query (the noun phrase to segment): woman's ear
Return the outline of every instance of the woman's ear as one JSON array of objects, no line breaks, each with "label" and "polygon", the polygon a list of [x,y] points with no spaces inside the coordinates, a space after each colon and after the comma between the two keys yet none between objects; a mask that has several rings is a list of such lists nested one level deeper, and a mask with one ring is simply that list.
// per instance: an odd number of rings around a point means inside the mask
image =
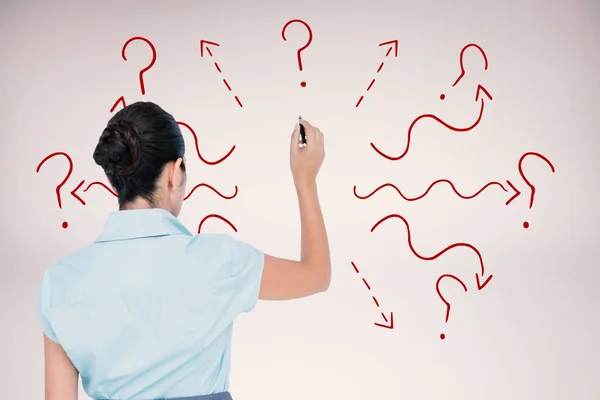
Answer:
[{"label": "woman's ear", "polygon": [[174,161],[170,171],[170,180],[169,178],[170,183],[173,187],[177,187],[182,185],[185,181],[185,173],[182,167],[183,159],[179,158],[175,161]]}]

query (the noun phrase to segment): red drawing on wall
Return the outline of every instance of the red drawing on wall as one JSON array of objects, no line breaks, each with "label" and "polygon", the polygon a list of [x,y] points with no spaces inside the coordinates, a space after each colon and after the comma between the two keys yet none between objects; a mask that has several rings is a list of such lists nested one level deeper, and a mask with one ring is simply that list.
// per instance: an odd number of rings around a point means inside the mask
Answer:
[{"label": "red drawing on wall", "polygon": [[[387,187],[393,188],[405,201],[414,201],[422,199],[430,192],[433,187],[442,183],[448,184],[455,194],[462,199],[473,199],[478,196],[486,190],[492,187],[499,187],[505,192],[510,192],[501,183],[493,181],[486,184],[473,194],[463,194],[458,191],[455,186],[454,183],[447,179],[441,179],[433,182],[429,186],[422,194],[410,197],[403,194],[397,186],[391,183],[386,183],[381,185],[368,194],[364,195],[359,195],[357,192],[357,185],[353,189],[355,197],[364,200],[369,198],[381,190]],[[507,203],[511,201],[519,192],[511,183],[507,181],[508,185],[515,194],[511,197]]]},{"label": "red drawing on wall", "polygon": [[[489,182],[476,192],[472,194],[464,194],[458,191],[453,182],[447,179],[439,179],[430,184],[429,186],[422,194],[414,196],[407,196],[395,185],[389,182],[381,185],[369,193],[362,195],[357,192],[357,185],[353,187],[354,196],[361,200],[365,200],[371,197],[386,187],[394,189],[405,201],[416,201],[423,198],[436,186],[443,183],[447,184],[453,191],[456,195],[462,199],[473,199],[478,196],[486,190],[493,187],[498,187],[506,193],[510,193],[510,197],[506,200],[505,205],[508,205],[521,195],[521,191],[509,180],[506,180],[507,186],[495,181]],[[535,194],[535,188],[524,174],[522,165],[524,160],[528,157],[537,157],[544,161],[551,169],[554,174],[555,170],[554,166],[549,159],[537,152],[526,152],[520,158],[518,162],[518,171],[523,180],[531,190],[529,208],[532,208]],[[529,228],[529,222],[525,221],[523,224],[524,228]]]},{"label": "red drawing on wall", "polygon": [[[62,180],[56,187],[55,191],[58,205],[59,208],[62,209],[62,202],[61,191],[62,187],[66,184],[72,174],[74,168],[72,159],[68,153],[64,152],[55,152],[50,154],[40,161],[36,168],[36,173],[39,173],[42,166],[49,160],[55,157],[60,156],[64,157],[68,163],[68,167],[67,172],[65,176]],[[65,221],[61,224],[64,229],[68,228],[68,223],[69,222]],[[73,197],[77,198],[76,194],[74,194],[75,190],[70,193]]]},{"label": "red drawing on wall", "polygon": [[478,290],[482,290],[489,283],[493,276],[490,274],[486,279],[486,274],[485,267],[482,255],[476,247],[468,243],[454,243],[448,246],[433,256],[423,256],[416,251],[413,246],[411,236],[410,227],[407,221],[403,216],[396,214],[389,214],[377,222],[371,229],[372,233],[381,224],[387,220],[394,218],[400,219],[404,224],[407,230],[407,239],[408,245],[412,253],[419,259],[427,261],[431,261],[436,259],[451,249],[462,247],[467,248],[474,252],[477,256],[479,261],[480,271],[475,274],[476,281]]},{"label": "red drawing on wall", "polygon": [[193,136],[197,156],[200,160],[200,161],[208,165],[215,165],[219,164],[224,161],[232,154],[236,147],[234,144],[229,151],[225,155],[219,159],[215,161],[209,161],[203,157],[200,151],[198,137],[196,133],[189,124],[179,121],[177,123],[181,126],[185,127]]},{"label": "red drawing on wall", "polygon": [[195,191],[197,189],[201,187],[205,187],[211,190],[219,196],[224,199],[230,200],[236,197],[238,193],[238,187],[239,186],[235,185],[235,190],[233,194],[231,195],[225,195],[220,192],[212,186],[208,184],[204,183],[200,183],[200,184],[195,185],[184,198],[184,201],[188,199]]},{"label": "red drawing on wall", "polygon": [[488,61],[487,56],[483,49],[477,44],[472,43],[462,47],[459,58],[460,67],[461,71],[460,74],[453,84],[452,87],[456,86],[459,82],[465,75],[465,70],[463,60],[464,55],[467,49],[474,48],[478,50],[481,54],[483,58],[484,62],[484,69],[487,70],[488,68]]},{"label": "red drawing on wall", "polygon": [[152,58],[150,64],[140,70],[139,74],[139,78],[141,93],[144,96],[146,91],[145,88],[144,79],[143,77],[144,73],[148,71],[153,66],[156,61],[157,56],[155,47],[149,40],[143,37],[132,37],[126,41],[122,49],[121,53],[123,60],[127,61],[126,53],[126,49],[128,45],[134,41],[139,40],[144,42],[150,47],[152,54]]},{"label": "red drawing on wall", "polygon": [[488,91],[483,86],[479,85],[476,92],[475,101],[481,100],[480,103],[480,110],[477,119],[470,125],[466,127],[456,127],[449,124],[433,114],[425,114],[421,115],[414,120],[409,127],[407,134],[407,142],[404,151],[398,156],[391,156],[381,151],[375,144],[371,142],[371,147],[380,155],[388,160],[395,161],[402,159],[409,151],[413,128],[420,120],[427,119],[432,119],[452,131],[459,132],[466,132],[475,128],[480,122],[482,118],[485,106],[484,98],[481,94],[482,92],[491,100],[492,98]]},{"label": "red drawing on wall", "polygon": [[[446,307],[445,322],[446,323],[448,322],[450,314],[451,306],[450,302],[445,298],[441,292],[440,288],[440,284],[442,280],[447,279],[452,279],[460,284],[465,292],[467,292],[467,286],[457,277],[453,275],[449,274],[443,274],[437,279],[436,284],[436,291],[438,295]],[[440,334],[440,339],[444,340],[446,336],[445,336],[444,332]]]},{"label": "red drawing on wall", "polygon": [[[398,58],[398,40],[393,40],[385,42],[379,44],[379,46],[389,46],[389,47],[385,55],[386,59],[391,53],[394,49],[394,57]],[[367,87],[366,91],[368,92],[372,88],[375,83],[376,78],[373,78]],[[376,70],[376,74],[379,74],[382,69],[383,69],[384,63],[383,60],[379,65],[378,69]],[[359,107],[365,95],[361,95],[356,104],[355,107]]]},{"label": "red drawing on wall", "polygon": [[[543,160],[550,168],[553,174],[555,172],[555,168],[551,161],[547,158],[541,154],[536,152],[525,152],[520,158],[518,162],[518,170],[521,177],[526,184],[530,188],[531,194],[530,192],[529,206],[530,210],[533,206],[535,194],[535,188],[528,179],[525,175],[523,171],[523,161],[528,157],[534,156],[539,158]],[[509,181],[507,181],[515,193],[505,204],[508,205],[515,199],[520,196],[521,192]],[[526,224],[525,228],[529,227],[526,221],[524,225]]]},{"label": "red drawing on wall", "polygon": [[[224,161],[232,154],[236,147],[235,145],[222,157],[215,161],[210,161],[204,158],[200,151],[198,137],[196,133],[192,127],[188,124],[178,120],[177,124],[187,129],[191,134],[193,138],[197,156],[200,160],[202,162],[208,165],[215,165],[219,164]],[[125,96],[120,96],[110,109],[111,113],[115,110],[118,105],[121,104],[123,108],[127,106],[124,97]]]},{"label": "red drawing on wall", "polygon": [[[209,57],[213,58],[213,55],[211,51],[209,46],[220,46],[218,43],[205,40],[200,40],[200,56],[204,58],[205,51]],[[230,92],[232,92],[232,88],[225,78],[223,79],[223,83]],[[222,70],[215,60],[214,65],[219,74],[222,74]],[[243,107],[241,101],[237,95],[234,95],[234,98],[239,106]]]},{"label": "red drawing on wall", "polygon": [[[389,313],[389,319],[384,312],[381,312],[381,315],[385,323],[381,323],[375,322],[374,325],[380,327],[388,329],[394,329],[393,311]],[[361,278],[364,285],[367,290],[371,292],[371,287],[365,278]],[[377,308],[379,308],[380,304],[376,297],[372,295],[371,297],[373,301]],[[352,267],[357,274],[361,274],[358,268],[354,262],[351,262]]]},{"label": "red drawing on wall", "polygon": [[199,224],[198,229],[198,234],[200,234],[203,225],[207,220],[215,218],[220,220],[226,223],[233,231],[237,232],[237,229],[229,220],[222,216],[217,214],[209,214],[203,218]]},{"label": "red drawing on wall", "polygon": [[[297,50],[297,59],[299,71],[303,71],[303,65],[301,55],[302,51],[304,51],[312,43],[313,35],[311,27],[304,21],[299,19],[294,19],[287,22],[283,27],[281,34],[284,41],[287,41],[285,34],[286,30],[290,25],[294,23],[298,23],[304,26],[308,33],[308,38],[306,43]],[[306,82],[302,80],[300,84],[302,87],[306,87]]]}]

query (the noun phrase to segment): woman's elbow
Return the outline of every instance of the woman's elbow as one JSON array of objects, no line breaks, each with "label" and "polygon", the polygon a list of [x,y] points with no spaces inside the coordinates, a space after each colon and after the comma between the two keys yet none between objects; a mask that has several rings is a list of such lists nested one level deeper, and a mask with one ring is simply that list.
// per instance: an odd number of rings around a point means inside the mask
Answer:
[{"label": "woman's elbow", "polygon": [[330,286],[331,280],[331,270],[330,266],[328,266],[327,271],[320,276],[319,283],[319,292],[324,292],[328,290]]}]

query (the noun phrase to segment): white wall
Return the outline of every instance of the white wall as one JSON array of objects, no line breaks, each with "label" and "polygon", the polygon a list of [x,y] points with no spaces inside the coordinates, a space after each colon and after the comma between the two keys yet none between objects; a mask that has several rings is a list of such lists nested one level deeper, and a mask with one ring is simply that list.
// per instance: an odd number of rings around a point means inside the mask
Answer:
[{"label": "white wall", "polygon": [[[35,315],[36,289],[44,269],[54,260],[94,240],[117,201],[99,186],[79,193],[86,205],[68,194],[80,182],[103,180],[102,170],[92,161],[92,152],[116,99],[154,101],[197,130],[204,158],[215,160],[237,146],[230,158],[216,166],[203,165],[195,155],[192,137],[185,129],[191,183],[207,182],[228,195],[238,185],[238,196],[226,201],[203,187],[185,202],[180,219],[193,231],[205,214],[220,213],[238,227],[237,236],[274,255],[292,257],[299,256],[299,220],[288,164],[289,135],[299,114],[321,128],[326,135],[327,157],[318,181],[333,253],[333,281],[328,293],[295,302],[263,303],[236,323],[231,391],[236,399],[545,399],[599,399],[598,194],[599,56],[600,8],[598,1],[364,1],[324,2],[314,0],[291,2],[109,2],[54,4],[14,1],[0,5],[2,214],[0,398],[40,399],[43,392],[42,334]],[[435,187],[420,201],[405,201],[390,187],[363,201],[353,196],[353,185],[362,195],[389,181],[407,196],[418,196],[436,179],[450,179],[460,193],[473,194],[490,181],[511,182],[523,193],[506,207],[510,194],[496,186],[469,200],[459,199],[445,183]],[[404,223],[394,218],[370,233],[375,222],[393,212],[409,221],[415,251],[430,257],[456,241],[470,243],[481,252],[490,282],[481,292],[476,288],[477,256],[467,248],[452,249],[433,261],[420,260],[409,251]],[[482,103],[474,99],[479,83],[489,92],[480,124],[468,132],[454,132],[427,118],[413,128],[410,152],[395,163],[378,156],[369,144],[398,155],[405,148],[409,124],[421,114],[433,114],[455,126],[470,126],[476,119]],[[120,54],[124,42],[132,36],[145,36],[156,46],[157,62],[144,74],[146,94],[141,95],[137,72],[150,62],[149,46],[133,41],[124,62]],[[67,159],[53,158],[36,173],[38,162],[53,151],[66,151],[73,159],[74,171],[62,190],[62,209],[58,209],[55,187],[67,175]],[[281,39],[283,24],[294,18],[304,19],[313,29],[313,43],[302,53],[303,71],[299,72],[295,53],[308,36],[301,25],[293,23]],[[518,159],[528,151],[540,152],[555,165],[555,173],[538,157],[526,157],[522,171],[536,188],[534,207],[528,208],[531,191],[518,173]],[[440,289],[453,307],[445,323],[446,307],[434,289],[442,274],[455,274],[468,288],[466,294],[456,280],[444,279]],[[481,54],[472,47],[464,53],[465,77],[453,87],[460,72],[459,53],[469,42],[482,46],[489,63],[486,71]],[[222,71],[222,78],[209,58],[199,56],[199,39],[220,43],[211,50]],[[227,225],[215,219],[206,222],[206,232],[231,232]],[[400,45],[397,59],[377,44],[396,39]],[[384,322],[380,312],[394,315],[393,330],[373,325]],[[231,85],[232,93],[222,84],[223,76]],[[369,281],[370,294],[361,279]]]}]

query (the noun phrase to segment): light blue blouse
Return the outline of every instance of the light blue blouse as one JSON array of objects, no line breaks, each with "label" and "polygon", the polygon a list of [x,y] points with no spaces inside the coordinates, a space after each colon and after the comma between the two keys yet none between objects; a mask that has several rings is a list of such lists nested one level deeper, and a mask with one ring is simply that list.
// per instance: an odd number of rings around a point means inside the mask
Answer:
[{"label": "light blue blouse", "polygon": [[223,234],[192,234],[170,213],[161,209],[115,211],[109,215],[104,231],[94,243],[59,260],[45,271],[39,290],[38,314],[45,333],[50,339],[62,346],[81,376],[85,392],[94,399],[150,399],[199,395],[228,391],[233,320],[242,312],[250,312],[257,302],[264,263],[264,254],[250,245]]}]

